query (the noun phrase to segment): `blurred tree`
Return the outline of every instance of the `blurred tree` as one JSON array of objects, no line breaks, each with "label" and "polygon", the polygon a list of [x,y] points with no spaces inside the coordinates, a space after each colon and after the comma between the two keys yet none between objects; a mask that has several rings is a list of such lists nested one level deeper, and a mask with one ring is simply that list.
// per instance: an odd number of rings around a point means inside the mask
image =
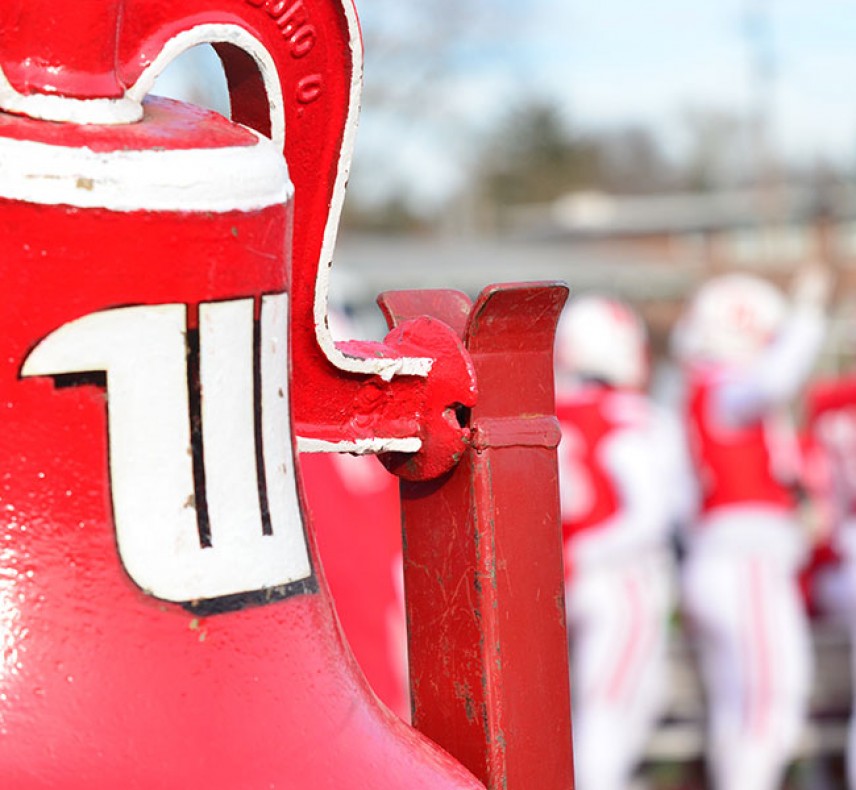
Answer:
[{"label": "blurred tree", "polygon": [[752,153],[746,133],[745,120],[735,113],[708,107],[695,106],[686,109],[683,115],[684,129],[687,141],[685,154],[680,166],[682,186],[692,191],[706,191],[744,180],[747,176],[754,177],[755,170],[752,166]]},{"label": "blurred tree", "polygon": [[483,80],[502,83],[510,97],[521,89],[524,78],[514,72],[512,33],[524,23],[525,9],[512,0],[432,0],[431,4],[387,0],[359,0],[358,7],[363,35],[365,63],[362,112],[349,197],[350,208],[345,223],[363,228],[377,219],[397,226],[426,223],[453,191],[464,188],[487,113],[479,111],[479,100],[490,91],[479,90]]},{"label": "blurred tree", "polygon": [[680,180],[680,173],[676,163],[669,161],[665,156],[660,142],[649,129],[641,126],[630,126],[603,131],[593,139],[599,151],[600,177],[599,186],[607,191],[622,194],[641,194],[666,191],[674,188]]},{"label": "blurred tree", "polygon": [[[393,107],[397,113],[418,117],[426,115],[427,105],[441,86],[438,82],[448,78],[458,67],[465,47],[471,47],[476,43],[471,31],[486,30],[488,20],[495,19],[489,0],[434,0],[429,4],[406,3],[401,0],[360,0],[359,9],[364,44],[366,75],[363,98],[364,110],[369,113],[385,107]],[[465,38],[460,31],[468,31]]]},{"label": "blurred tree", "polygon": [[603,175],[601,150],[596,140],[589,136],[572,134],[558,109],[554,105],[544,102],[536,102],[513,111],[487,142],[480,169],[480,190],[485,200],[500,207],[550,201],[570,191],[599,187]]},{"label": "blurred tree", "polygon": [[345,203],[342,219],[343,228],[386,235],[412,235],[431,231],[432,221],[410,210],[407,198],[400,193],[394,192],[381,201],[369,203],[365,201],[348,199]]}]

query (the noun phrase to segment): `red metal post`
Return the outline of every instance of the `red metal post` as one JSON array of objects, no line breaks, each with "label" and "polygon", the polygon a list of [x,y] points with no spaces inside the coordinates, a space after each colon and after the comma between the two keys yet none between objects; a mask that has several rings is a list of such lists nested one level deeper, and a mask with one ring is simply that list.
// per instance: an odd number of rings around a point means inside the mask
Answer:
[{"label": "red metal post", "polygon": [[463,321],[459,320],[468,300],[455,292],[397,293],[384,295],[380,301],[391,324],[427,310],[463,329],[462,334],[476,371],[480,398],[470,417],[471,443],[456,468],[437,480],[401,482],[413,716],[415,726],[454,755],[491,788],[555,790],[573,787],[569,684],[555,449],[560,435],[554,412],[552,353],[555,324],[567,294],[565,286],[521,284],[489,287]]}]

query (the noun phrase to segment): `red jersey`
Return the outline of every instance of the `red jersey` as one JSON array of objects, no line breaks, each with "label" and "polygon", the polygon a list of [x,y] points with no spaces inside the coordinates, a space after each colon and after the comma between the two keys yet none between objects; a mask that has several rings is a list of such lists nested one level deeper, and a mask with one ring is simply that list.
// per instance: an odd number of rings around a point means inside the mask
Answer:
[{"label": "red jersey", "polygon": [[558,454],[567,581],[571,578],[572,568],[593,567],[606,563],[636,561],[643,552],[662,549],[667,543],[671,530],[684,516],[684,496],[688,476],[678,429],[670,415],[656,406],[641,392],[589,385],[561,396],[557,404],[557,414],[563,432]]},{"label": "red jersey", "polygon": [[807,423],[809,448],[817,472],[811,488],[831,521],[830,530],[841,525],[842,521],[856,518],[856,378],[851,378],[817,383],[807,394]]},{"label": "red jersey", "polygon": [[559,448],[563,533],[566,541],[586,532],[603,527],[620,514],[625,506],[620,493],[624,481],[619,478],[622,473],[608,462],[608,446],[624,432],[642,430],[648,426],[650,417],[647,400],[638,393],[590,385],[560,398],[557,404],[557,414],[562,430],[562,441]]},{"label": "red jersey", "polygon": [[772,424],[768,417],[763,416],[744,424],[731,424],[718,415],[714,400],[717,387],[723,383],[724,377],[714,371],[699,371],[691,379],[690,383],[687,414],[689,445],[698,472],[702,513],[708,513],[722,507],[741,505],[762,506],[790,510],[795,506],[795,501],[786,481],[779,479],[775,471]]}]

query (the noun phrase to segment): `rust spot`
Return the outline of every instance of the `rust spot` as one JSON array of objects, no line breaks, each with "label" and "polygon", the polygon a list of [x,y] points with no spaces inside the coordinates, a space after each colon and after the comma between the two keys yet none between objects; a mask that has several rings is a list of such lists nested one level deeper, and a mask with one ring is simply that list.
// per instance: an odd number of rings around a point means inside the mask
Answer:
[{"label": "rust spot", "polygon": [[467,720],[471,723],[475,721],[475,702],[467,684],[455,682],[455,696],[464,703],[464,710]]},{"label": "rust spot", "polygon": [[78,177],[76,181],[76,188],[88,191],[92,191],[94,187],[94,181],[90,178]]},{"label": "rust spot", "polygon": [[189,622],[189,630],[198,632],[198,640],[200,643],[205,642],[207,635],[207,630],[204,628],[202,619],[194,618]]}]

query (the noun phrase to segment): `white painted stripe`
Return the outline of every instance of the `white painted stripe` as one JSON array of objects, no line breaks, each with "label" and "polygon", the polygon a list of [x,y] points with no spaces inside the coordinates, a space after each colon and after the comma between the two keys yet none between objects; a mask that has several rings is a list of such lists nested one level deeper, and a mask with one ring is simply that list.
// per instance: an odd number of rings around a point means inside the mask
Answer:
[{"label": "white painted stripe", "polygon": [[139,121],[144,114],[140,103],[126,97],[114,99],[103,98],[81,99],[51,94],[21,94],[11,85],[1,67],[0,69],[0,109],[8,112],[25,115],[32,118],[56,122],[67,122],[80,124],[118,125]]},{"label": "white painted stripe", "polygon": [[298,451],[308,453],[349,453],[357,455],[374,454],[389,452],[414,453],[420,450],[423,442],[418,437],[396,438],[372,438],[333,442],[307,437],[297,436],[297,443]]},{"label": "white painted stripe", "polygon": [[114,211],[199,211],[222,212],[237,210],[248,211],[286,202],[294,195],[285,162],[276,145],[258,134],[256,145],[212,149],[158,151],[154,150],[99,152],[86,148],[68,148],[31,141],[0,138],[0,197],[44,205],[66,205],[84,208],[101,208]]},{"label": "white painted stripe", "polygon": [[[319,261],[315,293],[314,318],[317,341],[326,357],[336,368],[350,372],[377,375],[387,382],[397,375],[409,375],[427,377],[435,361],[431,358],[409,357],[394,359],[349,357],[336,347],[325,320],[327,314],[330,272],[351,164],[358,123],[362,89],[363,61],[363,45],[353,0],[342,0],[342,6],[348,26],[349,42],[352,53],[352,69],[348,111],[340,153],[335,183]],[[361,452],[378,452],[374,450],[365,450]]]},{"label": "white painted stripe", "polygon": [[259,497],[254,429],[253,356],[253,299],[244,299],[226,302],[202,303],[199,308],[201,407],[206,492],[210,529],[214,539],[214,550],[228,552],[228,544],[251,539],[263,531]]},{"label": "white painted stripe", "polygon": [[287,559],[290,582],[307,577],[311,574],[311,566],[302,525],[302,518],[297,493],[290,422],[288,390],[288,296],[283,294],[262,297],[261,310],[261,342],[260,357],[262,388],[262,429],[264,449],[264,468],[272,533],[277,546],[276,555]]},{"label": "white painted stripe", "polygon": [[285,120],[284,103],[281,84],[274,60],[259,40],[242,27],[232,24],[203,24],[181,32],[167,42],[162,50],[128,91],[128,97],[140,103],[149,92],[157,78],[169,64],[184,52],[197,45],[223,43],[232,44],[250,55],[257,65],[265,87],[270,113],[271,135],[281,158],[285,140]]}]

